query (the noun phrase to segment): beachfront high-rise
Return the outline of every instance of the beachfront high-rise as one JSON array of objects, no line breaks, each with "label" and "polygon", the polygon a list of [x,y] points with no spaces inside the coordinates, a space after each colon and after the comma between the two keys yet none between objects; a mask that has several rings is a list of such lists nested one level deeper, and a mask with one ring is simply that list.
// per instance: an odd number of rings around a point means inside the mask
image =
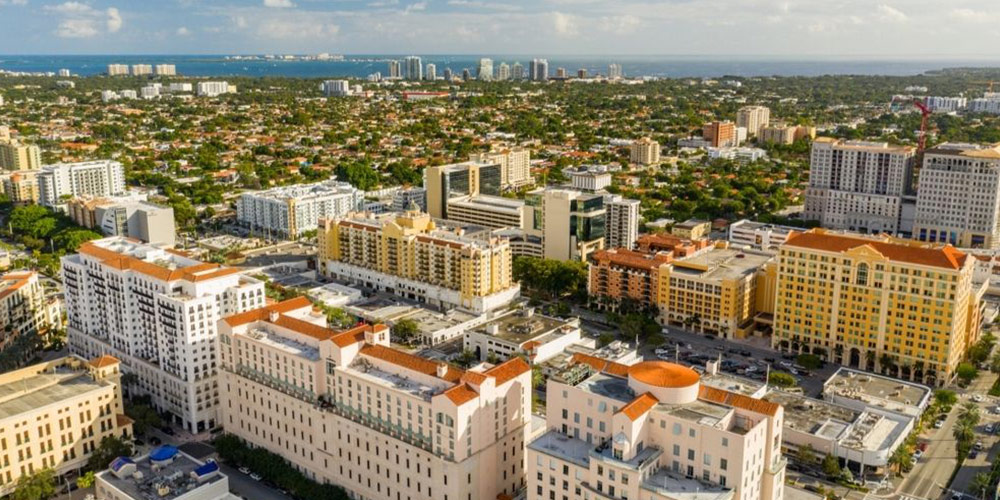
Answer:
[{"label": "beachfront high-rise", "polygon": [[527,461],[528,499],[574,498],[656,500],[782,500],[786,462],[781,453],[784,410],[780,405],[703,384],[700,374],[690,368],[662,361],[643,361],[630,366],[588,355],[574,354],[570,367],[547,379],[546,432],[528,444]]},{"label": "beachfront high-rise", "polygon": [[424,75],[424,79],[431,81],[435,80],[437,78],[436,65],[433,63],[428,63],[425,67]]},{"label": "beachfront high-rise", "polygon": [[621,65],[617,63],[611,63],[608,67],[608,73],[607,77],[612,80],[619,79],[623,78],[624,74]]},{"label": "beachfront high-rise", "polygon": [[530,79],[536,81],[544,81],[548,80],[549,76],[548,63],[547,59],[542,59],[536,58],[531,61],[530,66]]},{"label": "beachfront high-rise", "polygon": [[477,73],[477,79],[481,81],[491,81],[494,79],[493,60],[489,58],[480,58]]},{"label": "beachfront high-rise", "polygon": [[396,60],[390,60],[387,62],[388,70],[388,78],[395,79],[402,78],[402,67],[400,61]]},{"label": "beachfront high-rise", "polygon": [[341,331],[327,328],[325,315],[315,313],[309,300],[298,298],[226,318],[219,326],[221,417],[227,431],[258,447],[277,453],[315,482],[339,484],[355,498],[382,499],[439,499],[468,500],[514,498],[524,487],[524,454],[531,416],[531,366],[521,358],[465,370],[390,347],[389,329],[384,325],[363,325]]},{"label": "beachfront high-rise", "polygon": [[881,237],[836,233],[815,229],[804,233],[794,233],[780,246],[777,277],[772,346],[783,351],[812,353],[833,362],[869,371],[880,371],[897,377],[940,386],[951,382],[968,349],[978,338],[981,319],[980,300],[985,288],[973,284],[974,258],[952,247]]},{"label": "beachfront high-rise", "polygon": [[262,306],[265,300],[263,282],[241,275],[239,269],[196,261],[176,251],[157,248],[122,237],[113,237],[84,243],[75,254],[62,257],[62,274],[68,323],[68,342],[71,352],[90,359],[108,353],[121,361],[123,371],[136,375],[137,382],[129,389],[133,393],[150,395],[155,408],[190,432],[201,432],[217,426],[218,390],[216,355],[217,319]]},{"label": "beachfront high-rise", "polygon": [[912,182],[915,148],[907,146],[892,146],[883,142],[847,141],[819,136],[812,144],[809,178],[803,219],[818,221],[823,228],[843,229],[865,233],[895,233],[901,230],[902,200]]},{"label": "beachfront high-rise", "polygon": [[402,63],[402,78],[410,80],[423,80],[423,67],[421,58],[418,56],[406,56]]}]

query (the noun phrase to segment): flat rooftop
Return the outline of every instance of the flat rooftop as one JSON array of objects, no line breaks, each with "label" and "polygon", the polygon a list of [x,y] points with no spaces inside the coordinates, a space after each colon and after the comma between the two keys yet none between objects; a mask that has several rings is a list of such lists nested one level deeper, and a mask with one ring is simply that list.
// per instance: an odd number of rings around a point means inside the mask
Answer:
[{"label": "flat rooftop", "polygon": [[72,398],[78,397],[93,391],[102,390],[113,383],[108,381],[95,381],[86,370],[76,370],[61,366],[50,373],[41,373],[25,377],[17,381],[0,385],[0,419],[6,419]]},{"label": "flat rooftop", "polygon": [[662,495],[675,500],[728,500],[734,497],[734,491],[716,484],[709,483],[696,479],[690,479],[671,471],[665,467],[646,478],[642,484],[642,489]]},{"label": "flat rooftop", "polygon": [[681,275],[710,280],[716,280],[737,279],[753,273],[771,259],[774,255],[734,248],[713,248],[707,251],[695,253],[694,255],[674,261],[671,275]]},{"label": "flat rooftop", "polygon": [[596,373],[580,382],[577,386],[588,392],[620,401],[624,404],[631,402],[635,397],[634,391],[628,385],[627,380],[619,377],[612,376],[602,373]]},{"label": "flat rooftop", "polygon": [[702,400],[697,400],[693,402],[681,405],[673,405],[659,404],[655,407],[655,411],[669,414],[675,417],[679,418],[707,426],[717,427],[722,421],[732,410],[731,408],[714,403]]},{"label": "flat rooftop", "polygon": [[594,446],[583,440],[569,437],[555,430],[549,430],[527,446],[531,449],[572,463],[589,469],[590,453]]},{"label": "flat rooftop", "polygon": [[358,356],[347,369],[350,374],[363,378],[375,384],[419,397],[429,402],[431,397],[452,384],[441,381],[441,385],[436,387],[422,383],[413,378],[407,377],[382,370],[369,362],[362,356]]},{"label": "flat rooftop", "polygon": [[467,207],[475,209],[488,209],[494,211],[505,211],[517,215],[525,204],[523,200],[495,196],[483,195],[476,195],[469,197],[461,197],[448,200],[448,206],[458,206]]},{"label": "flat rooftop", "polygon": [[263,329],[256,328],[248,331],[247,336],[261,343],[281,351],[289,355],[305,359],[311,361],[319,361],[319,350],[316,348],[279,335],[273,335]]},{"label": "flat rooftop", "polygon": [[847,399],[853,399],[864,403],[869,406],[914,416],[919,415],[928,401],[932,391],[929,387],[896,379],[841,367],[824,383],[824,393],[827,397],[836,396]]},{"label": "flat rooftop", "polygon": [[753,396],[766,386],[764,382],[750,379],[726,373],[720,371],[715,374],[706,374],[702,368],[695,367],[701,375],[700,381],[704,385],[748,396]]},{"label": "flat rooftop", "polygon": [[[519,344],[532,340],[537,340],[541,337],[555,331],[564,327],[572,329],[576,327],[573,322],[537,314],[523,310],[524,311],[513,312],[487,322],[473,329],[477,333],[492,335],[501,340]],[[497,332],[493,334],[488,333],[491,328],[496,328]]]},{"label": "flat rooftop", "polygon": [[859,418],[861,412],[839,405],[779,390],[772,390],[761,399],[783,405],[785,409],[785,427],[801,432],[818,436],[831,440],[839,440],[843,435],[845,430]]},{"label": "flat rooftop", "polygon": [[141,477],[137,479],[133,474],[124,478],[119,478],[109,470],[100,473],[101,478],[115,488],[123,492],[133,499],[146,499],[171,500],[189,493],[195,489],[227,480],[226,476],[219,472],[199,482],[191,477],[191,473],[202,464],[182,453],[178,453],[169,465],[153,468],[148,455],[135,460],[136,472],[141,473]]}]

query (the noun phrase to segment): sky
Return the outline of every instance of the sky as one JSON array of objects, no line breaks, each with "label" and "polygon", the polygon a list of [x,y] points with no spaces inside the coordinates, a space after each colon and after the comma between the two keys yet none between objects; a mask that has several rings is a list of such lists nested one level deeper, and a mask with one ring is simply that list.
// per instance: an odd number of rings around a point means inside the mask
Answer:
[{"label": "sky", "polygon": [[727,55],[889,57],[897,58],[996,57],[1000,39],[1000,0],[380,0],[0,0],[0,54],[261,54],[266,53],[403,54],[674,55]]}]

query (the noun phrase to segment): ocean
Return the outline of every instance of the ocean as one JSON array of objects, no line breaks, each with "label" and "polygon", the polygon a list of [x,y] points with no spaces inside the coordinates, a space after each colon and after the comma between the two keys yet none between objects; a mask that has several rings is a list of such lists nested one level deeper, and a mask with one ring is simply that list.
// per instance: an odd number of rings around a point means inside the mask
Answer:
[{"label": "ocean", "polygon": [[[917,75],[927,71],[953,67],[1000,67],[1000,60],[974,59],[928,60],[892,60],[829,58],[820,59],[708,57],[702,56],[681,57],[677,56],[620,56],[563,56],[548,58],[550,74],[555,74],[556,68],[564,67],[571,76],[583,67],[590,74],[606,74],[609,63],[620,63],[626,76],[674,77],[771,76],[868,75],[906,76]],[[332,77],[361,78],[376,72],[388,74],[387,60],[403,58],[399,55],[346,55],[343,60],[269,60],[261,58],[252,60],[228,60],[222,55],[132,55],[123,56],[101,55],[32,55],[28,56],[0,55],[0,70],[28,72],[53,72],[68,68],[74,75],[89,76],[105,73],[108,64],[174,64],[179,75],[196,76],[277,76],[315,78]],[[475,75],[479,57],[492,57],[495,69],[502,62],[520,62],[527,69],[532,56],[421,55],[424,64],[435,63],[439,77],[447,67],[460,76],[463,69],[469,69]]]}]

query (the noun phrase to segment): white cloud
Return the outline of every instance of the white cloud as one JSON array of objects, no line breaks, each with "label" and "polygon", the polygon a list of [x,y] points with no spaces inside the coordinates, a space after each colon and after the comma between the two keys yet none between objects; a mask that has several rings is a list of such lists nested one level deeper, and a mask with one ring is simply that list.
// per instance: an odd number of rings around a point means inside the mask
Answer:
[{"label": "white cloud", "polygon": [[266,7],[275,8],[291,8],[296,5],[290,0],[264,0],[262,4]]},{"label": "white cloud", "polygon": [[63,38],[87,38],[95,36],[99,33],[96,23],[93,19],[68,19],[61,22],[56,29],[56,35]]},{"label": "white cloud", "polygon": [[0,0],[0,6],[22,6],[27,4],[27,0]]},{"label": "white cloud", "polygon": [[420,2],[414,3],[409,5],[404,9],[404,13],[417,12],[426,10],[427,4],[425,0]]},{"label": "white cloud", "polygon": [[502,3],[487,2],[476,0],[450,0],[446,3],[450,6],[459,7],[466,7],[500,11],[507,11],[512,12],[521,10],[521,7],[514,5]]},{"label": "white cloud", "polygon": [[879,13],[884,21],[900,23],[908,21],[908,16],[900,10],[886,4],[879,4],[877,9]]},{"label": "white cloud", "polygon": [[48,11],[64,14],[90,14],[94,12],[92,8],[88,5],[77,1],[68,1],[61,4],[44,6],[44,9]]},{"label": "white cloud", "polygon": [[186,27],[182,26],[183,27],[179,27],[176,31],[176,35],[179,36],[187,36],[191,34],[190,30]]},{"label": "white cloud", "polygon": [[123,25],[123,21],[119,11],[117,8],[112,7],[107,9],[106,13],[107,15],[106,26],[109,33],[115,33],[119,31]]},{"label": "white cloud", "polygon": [[607,31],[623,35],[633,33],[642,23],[638,17],[626,14],[626,15],[604,17],[600,21],[601,28]]},{"label": "white cloud", "polygon": [[256,27],[256,33],[260,36],[277,40],[320,40],[334,37],[340,32],[340,27],[333,23],[323,21],[307,15],[308,16],[299,16],[265,19]]},{"label": "white cloud", "polygon": [[578,27],[574,16],[559,12],[553,12],[553,28],[556,34],[563,37],[575,37],[578,33]]}]

